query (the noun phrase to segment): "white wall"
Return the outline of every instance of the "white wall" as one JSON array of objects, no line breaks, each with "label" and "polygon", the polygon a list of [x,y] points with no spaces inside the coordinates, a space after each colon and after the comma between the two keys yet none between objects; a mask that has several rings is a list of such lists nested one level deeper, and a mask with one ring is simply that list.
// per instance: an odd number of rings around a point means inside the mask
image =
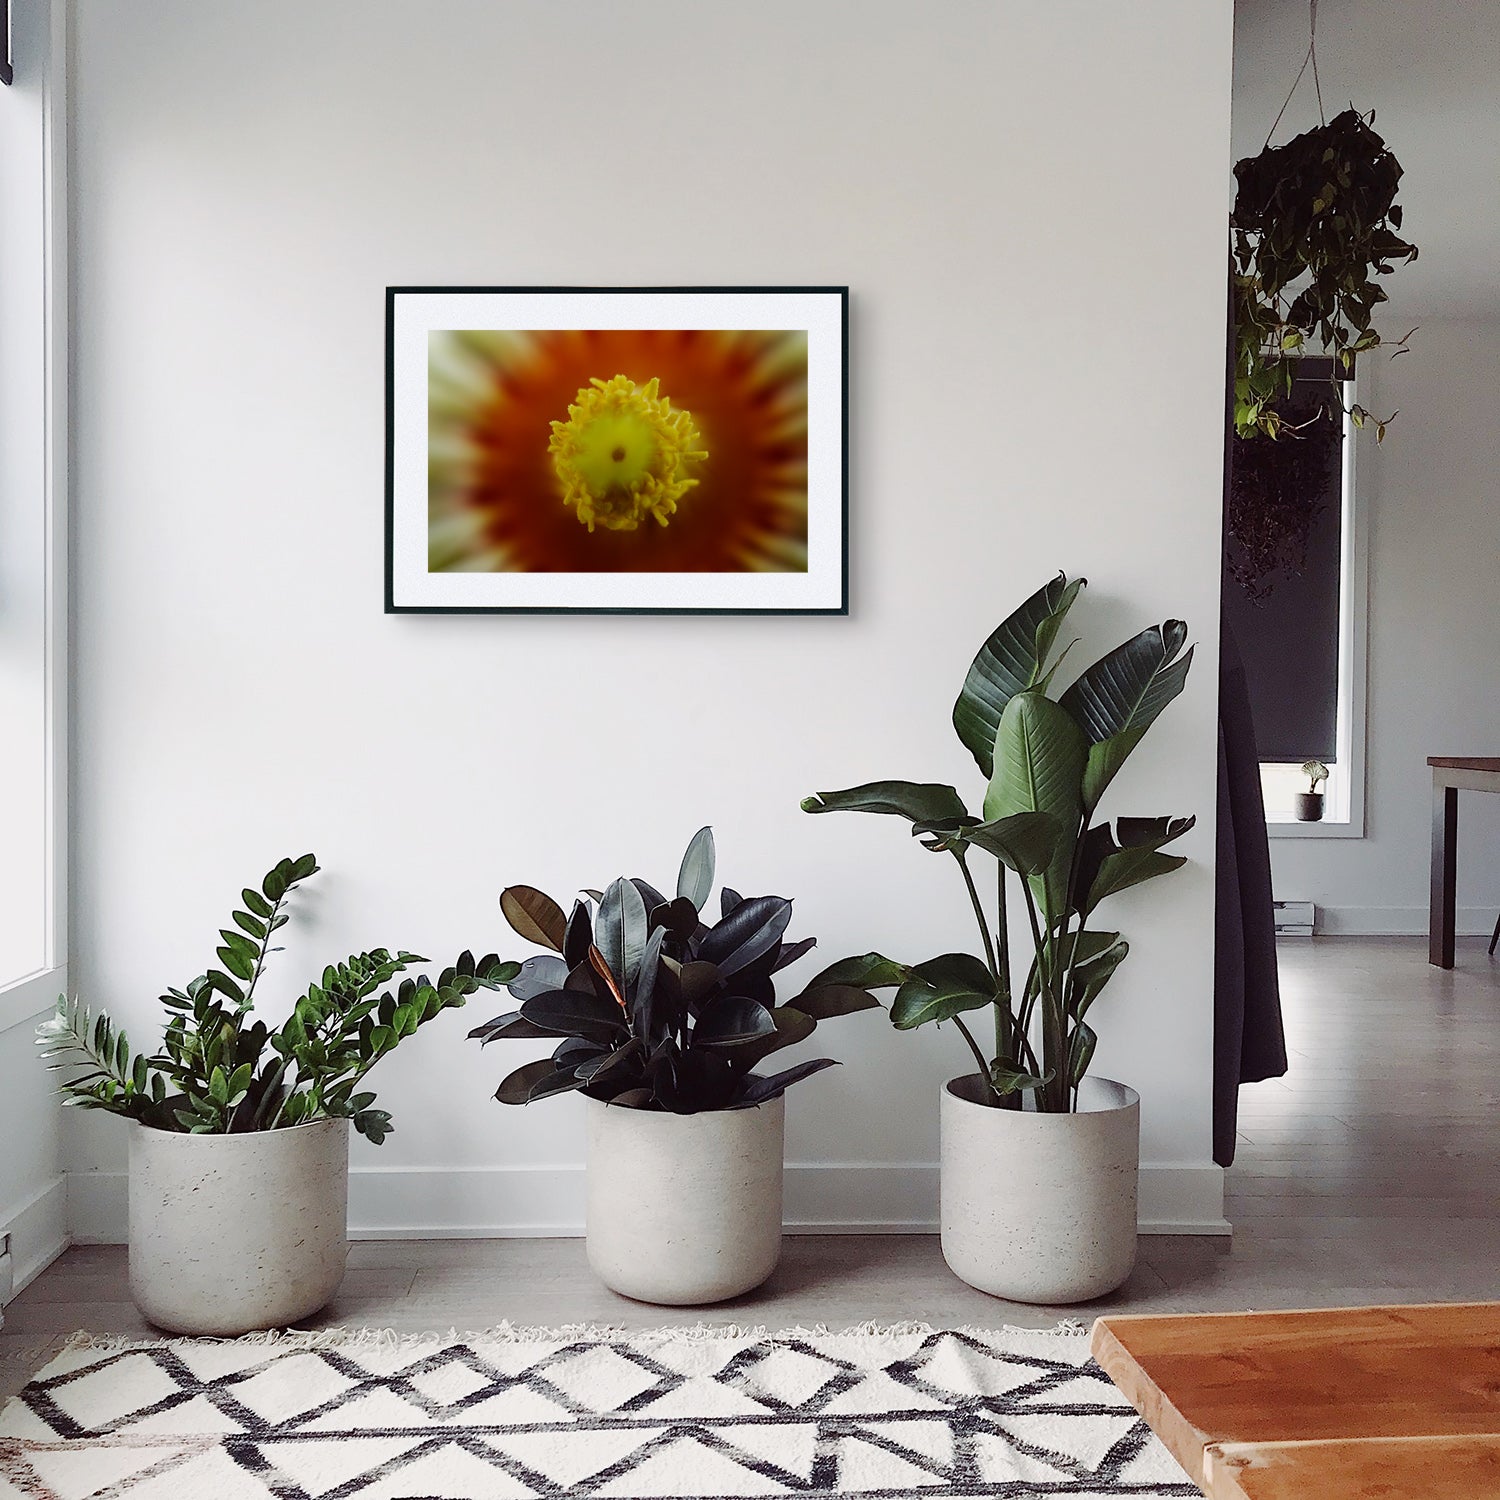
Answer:
[{"label": "white wall", "polygon": [[[1431,801],[1428,755],[1495,754],[1500,748],[1500,503],[1500,432],[1493,415],[1500,384],[1500,324],[1497,320],[1423,321],[1409,354],[1375,364],[1372,410],[1400,412],[1384,443],[1361,452],[1362,497],[1370,522],[1370,572],[1366,839],[1272,840],[1274,883],[1278,897],[1316,901],[1329,931],[1418,932],[1426,930]],[[1460,796],[1459,883],[1460,930],[1489,935],[1500,907],[1500,797],[1464,792]]]},{"label": "white wall", "polygon": [[[1219,1174],[1210,1164],[1211,933],[1224,225],[1231,26],[1228,1],[910,4],[868,0],[607,4],[77,0],[75,204],[78,610],[77,942],[79,987],[147,1035],[159,987],[199,971],[233,894],[280,855],[314,848],[324,863],[276,973],[285,990],[313,961],[369,943],[407,944],[442,960],[466,944],[511,950],[495,902],[502,885],[523,879],[560,894],[625,871],[669,882],[687,836],[712,821],[730,883],[797,896],[796,932],[819,934],[821,961],[878,944],[912,959],[971,941],[962,890],[891,821],[804,817],[801,795],[882,775],[954,780],[979,795],[947,714],[972,652],[998,618],[1060,566],[1094,579],[1080,620],[1095,651],[1170,613],[1191,621],[1202,664],[1119,790],[1120,810],[1198,812],[1191,869],[1117,909],[1136,949],[1109,1002],[1099,1065],[1143,1092],[1148,1219],[1203,1224],[1220,1218]],[[848,283],[853,287],[852,615],[848,620],[385,617],[381,612],[383,289],[388,283]],[[511,1111],[487,1097],[526,1048],[477,1050],[462,1033],[488,1009],[443,1019],[377,1074],[399,1130],[381,1151],[359,1148],[353,1214],[362,1229],[534,1230],[580,1223],[578,1100]],[[954,1035],[900,1035],[869,1014],[827,1026],[815,1040],[848,1065],[795,1090],[789,1108],[790,1216],[801,1223],[930,1224],[935,1214],[937,1087],[966,1062]],[[97,1119],[73,1141],[75,1223],[85,1235],[121,1232],[123,1135]]]}]

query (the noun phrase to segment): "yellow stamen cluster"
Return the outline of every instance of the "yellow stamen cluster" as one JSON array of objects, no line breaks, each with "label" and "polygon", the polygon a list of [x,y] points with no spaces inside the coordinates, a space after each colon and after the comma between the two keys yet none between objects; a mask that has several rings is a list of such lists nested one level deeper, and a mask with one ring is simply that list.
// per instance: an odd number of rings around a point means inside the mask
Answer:
[{"label": "yellow stamen cluster", "polygon": [[643,388],[621,373],[607,381],[594,377],[568,409],[568,421],[553,421],[549,450],[566,504],[575,508],[580,521],[593,533],[597,524],[611,530],[636,530],[649,514],[665,527],[681,498],[700,481],[687,475],[687,465],[708,458],[690,412],[673,409],[669,399],[661,396],[654,376]]}]

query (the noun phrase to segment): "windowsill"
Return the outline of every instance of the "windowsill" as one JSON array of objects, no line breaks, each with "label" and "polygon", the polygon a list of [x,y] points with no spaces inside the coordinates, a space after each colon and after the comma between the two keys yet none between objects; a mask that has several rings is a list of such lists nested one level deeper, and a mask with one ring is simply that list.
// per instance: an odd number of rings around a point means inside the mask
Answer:
[{"label": "windowsill", "polygon": [[1294,839],[1313,838],[1336,839],[1362,839],[1366,836],[1363,827],[1348,820],[1328,819],[1312,822],[1300,822],[1289,816],[1279,817],[1267,814],[1266,822],[1268,838]]}]

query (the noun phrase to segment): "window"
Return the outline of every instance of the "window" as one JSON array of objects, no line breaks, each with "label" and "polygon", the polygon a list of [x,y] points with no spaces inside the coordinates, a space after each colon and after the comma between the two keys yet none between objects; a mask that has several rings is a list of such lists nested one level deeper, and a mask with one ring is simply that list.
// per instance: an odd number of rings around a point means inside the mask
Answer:
[{"label": "window", "polygon": [[[1332,360],[1300,359],[1291,399],[1284,408],[1293,423],[1308,423],[1298,435],[1271,440],[1256,437],[1255,466],[1246,463],[1246,445],[1236,442],[1225,552],[1224,611],[1244,658],[1260,755],[1267,820],[1272,836],[1362,837],[1364,776],[1364,636],[1367,592],[1364,523],[1358,507],[1357,456],[1363,438],[1348,419],[1329,412]],[[1300,768],[1306,760],[1322,760],[1329,770],[1321,822],[1297,822],[1292,798],[1310,787]],[[1342,384],[1346,407],[1356,400],[1355,381]]]},{"label": "window", "polygon": [[0,1030],[49,1007],[65,978],[66,930],[66,765],[65,308],[66,262],[63,207],[63,108],[49,60],[61,54],[62,6],[41,3],[19,7],[12,16],[14,79],[0,93],[0,454],[0,812]]}]

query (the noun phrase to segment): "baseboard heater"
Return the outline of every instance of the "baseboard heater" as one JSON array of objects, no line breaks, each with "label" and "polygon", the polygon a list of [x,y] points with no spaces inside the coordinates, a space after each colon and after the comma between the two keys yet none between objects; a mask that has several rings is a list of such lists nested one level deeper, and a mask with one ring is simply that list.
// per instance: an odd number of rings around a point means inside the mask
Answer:
[{"label": "baseboard heater", "polygon": [[1314,934],[1316,923],[1316,907],[1314,903],[1305,901],[1285,901],[1277,900],[1273,902],[1275,932],[1277,936],[1291,936],[1310,937]]}]

